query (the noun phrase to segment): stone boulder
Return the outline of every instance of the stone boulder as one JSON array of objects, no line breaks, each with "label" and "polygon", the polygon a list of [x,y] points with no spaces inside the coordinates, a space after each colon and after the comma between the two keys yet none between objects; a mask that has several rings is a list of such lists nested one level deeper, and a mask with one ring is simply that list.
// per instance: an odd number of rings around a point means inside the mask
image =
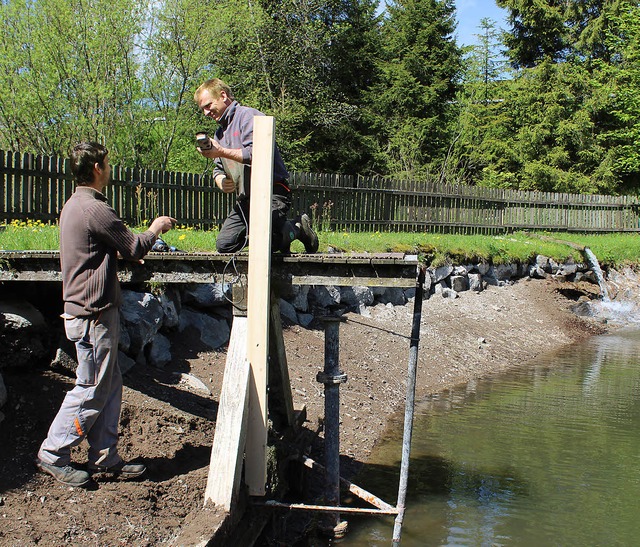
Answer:
[{"label": "stone boulder", "polygon": [[8,393],[1,373],[0,376],[0,408],[4,407],[8,399]]},{"label": "stone boulder", "polygon": [[340,287],[340,297],[341,303],[346,305],[350,308],[359,311],[363,310],[367,306],[373,305],[374,299],[374,295],[371,288],[363,286],[355,286],[351,287]]},{"label": "stone boulder", "polygon": [[331,309],[337,307],[341,302],[341,297],[340,288],[333,286],[312,286],[309,291],[309,301],[317,308],[324,308]]},{"label": "stone boulder", "polygon": [[23,300],[0,301],[0,354],[3,358],[0,362],[0,368],[17,367],[30,367],[47,357],[50,342],[51,330],[40,311],[27,301]]},{"label": "stone boulder", "polygon": [[183,294],[183,302],[190,305],[193,308],[200,308],[205,309],[228,305],[232,299],[232,293],[231,295],[232,285],[229,283],[211,283],[207,284],[189,285]]},{"label": "stone boulder", "polygon": [[184,332],[188,330],[194,330],[199,333],[200,341],[206,346],[212,349],[216,349],[224,345],[229,341],[230,333],[229,325],[225,319],[217,319],[201,312],[187,308],[183,308],[180,317],[179,332]]},{"label": "stone boulder", "polygon": [[151,342],[148,347],[147,356],[147,363],[158,368],[163,368],[172,361],[171,348],[171,344],[168,338],[160,333],[158,333]]},{"label": "stone boulder", "polygon": [[130,342],[127,349],[122,349],[135,359],[154,338],[163,325],[164,311],[160,300],[154,294],[129,291],[123,291],[122,296],[121,319],[122,329],[128,332]]}]

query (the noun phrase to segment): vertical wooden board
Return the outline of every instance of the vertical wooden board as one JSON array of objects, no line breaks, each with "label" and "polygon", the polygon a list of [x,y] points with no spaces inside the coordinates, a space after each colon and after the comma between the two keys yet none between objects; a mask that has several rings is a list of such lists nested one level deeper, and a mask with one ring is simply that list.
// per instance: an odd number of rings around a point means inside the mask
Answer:
[{"label": "vertical wooden board", "polygon": [[27,214],[27,218],[31,218],[30,212],[31,214],[33,211],[33,186],[32,163],[33,154],[24,154],[22,162],[22,198],[23,204],[22,208],[23,212]]},{"label": "vertical wooden board", "polygon": [[[55,219],[54,205],[56,199],[58,179],[51,176],[53,172],[54,174],[53,167],[52,157],[43,157],[41,160],[41,169],[42,173],[41,184],[43,191],[46,195],[46,209],[45,211],[52,221]],[[46,177],[45,173],[49,173],[49,178]]]},{"label": "vertical wooden board", "polygon": [[[8,189],[7,187],[9,206],[8,211],[11,212],[21,213],[20,205],[19,172],[18,153],[9,153],[9,160],[11,163],[11,172],[8,176]],[[22,217],[18,216],[16,218],[22,219]]]},{"label": "vertical wooden board", "polygon": [[170,215],[172,205],[170,197],[171,193],[171,189],[173,185],[175,185],[176,178],[180,174],[174,172],[171,176],[171,184],[163,184],[159,177],[157,177],[158,188],[158,192],[160,196],[159,214],[166,215]]},{"label": "vertical wooden board", "polygon": [[[0,151],[0,213],[6,213],[8,210],[7,204],[6,179],[9,176],[6,170],[6,151]],[[6,221],[6,217],[4,217]]]},{"label": "vertical wooden board", "polygon": [[257,115],[254,119],[250,206],[249,233],[248,298],[247,317],[248,321],[247,354],[251,369],[249,396],[249,419],[247,435],[245,479],[250,495],[263,496],[266,490],[267,399],[269,314],[271,250],[271,206],[273,179],[274,136],[275,122],[273,117]]},{"label": "vertical wooden board", "polygon": [[14,153],[12,159],[14,168],[14,172],[12,176],[12,181],[13,199],[11,207],[11,210],[15,210],[17,212],[22,212],[21,205],[21,193],[20,184],[21,178],[19,174],[20,172],[20,157],[18,153]]},{"label": "vertical wooden board", "polygon": [[[291,427],[295,426],[293,403],[288,365],[283,335],[279,299],[272,295],[270,307],[271,312],[270,323],[270,367],[269,376],[271,380],[269,392],[269,408],[272,416],[276,413],[280,414],[286,423],[284,425]],[[275,400],[278,405],[273,405]]]},{"label": "vertical wooden board", "polygon": [[246,435],[248,408],[249,365],[247,358],[247,318],[235,316],[233,322],[217,416],[204,504],[211,502],[230,510],[238,496]]}]

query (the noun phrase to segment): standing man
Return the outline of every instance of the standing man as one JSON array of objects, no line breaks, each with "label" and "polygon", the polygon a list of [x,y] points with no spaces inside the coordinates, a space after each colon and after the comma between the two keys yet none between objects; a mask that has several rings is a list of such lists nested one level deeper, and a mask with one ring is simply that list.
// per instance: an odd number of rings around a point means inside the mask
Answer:
[{"label": "standing man", "polygon": [[[117,277],[117,254],[128,260],[139,260],[150,250],[159,235],[171,229],[176,220],[167,216],[157,217],[145,233],[133,234],[107,203],[103,191],[110,181],[111,169],[106,148],[98,143],[87,142],[76,145],[71,152],[71,169],[77,184],[75,192],[65,204],[60,216],[60,250],[66,335],[76,346],[78,363],[75,386],[66,395],[37,456],[36,466],[65,485],[81,486],[90,481],[90,473],[102,472],[134,479],[146,471],[145,465],[124,462],[117,451],[118,429],[122,397],[122,378],[118,362],[120,286]],[[84,438],[88,441],[88,472],[70,465],[71,448],[81,443]]]},{"label": "standing man", "polygon": [[[205,116],[215,120],[219,124],[213,138],[197,149],[203,156],[216,160],[213,174],[216,185],[225,193],[237,192],[238,198],[234,207],[224,222],[216,242],[217,252],[232,253],[246,247],[248,231],[250,167],[252,160],[253,136],[253,116],[264,114],[258,110],[241,105],[235,101],[229,86],[219,79],[215,78],[203,83],[195,92],[194,99]],[[311,221],[308,215],[304,214],[292,221],[286,219],[291,205],[290,190],[288,183],[288,172],[276,145],[274,157],[272,211],[272,250],[289,253],[291,241],[298,239],[304,244],[306,252],[315,253],[318,249],[318,238],[311,226]]]}]

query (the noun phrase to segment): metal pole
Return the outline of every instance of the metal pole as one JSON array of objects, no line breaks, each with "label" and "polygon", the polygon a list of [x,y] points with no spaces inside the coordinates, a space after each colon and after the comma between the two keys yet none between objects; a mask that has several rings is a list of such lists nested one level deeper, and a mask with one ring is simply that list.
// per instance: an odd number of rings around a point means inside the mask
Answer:
[{"label": "metal pole", "polygon": [[397,506],[398,513],[395,519],[392,542],[392,547],[398,547],[400,543],[401,529],[404,516],[408,481],[408,475],[414,412],[416,379],[421,317],[422,311],[423,287],[425,279],[426,268],[419,266],[416,284],[416,288],[410,346],[407,380],[402,455]]},{"label": "metal pole", "polygon": [[[325,344],[324,371],[317,374],[317,381],[324,384],[325,406],[325,477],[326,485],[325,490],[327,504],[338,507],[340,503],[340,472],[339,411],[340,407],[339,392],[339,385],[347,380],[347,376],[339,371],[339,324],[342,318],[336,317],[327,317],[323,319],[325,328]],[[346,528],[346,523],[340,523],[340,516],[337,512],[330,516],[329,530],[335,538],[344,535]]]}]

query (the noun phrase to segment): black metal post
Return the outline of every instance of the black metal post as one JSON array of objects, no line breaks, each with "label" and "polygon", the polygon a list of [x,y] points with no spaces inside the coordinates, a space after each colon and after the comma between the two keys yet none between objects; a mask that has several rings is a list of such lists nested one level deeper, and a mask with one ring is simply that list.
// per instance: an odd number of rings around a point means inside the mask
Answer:
[{"label": "black metal post", "polygon": [[[327,505],[340,506],[340,439],[339,435],[340,409],[339,386],[347,380],[347,375],[339,371],[339,324],[342,318],[336,317],[327,317],[323,319],[325,330],[325,344],[324,371],[317,374],[317,381],[324,384],[325,406],[325,477],[326,485],[325,490]],[[346,522],[341,522],[339,512],[331,515],[331,521],[328,527],[334,537],[342,537],[346,531]]]}]

